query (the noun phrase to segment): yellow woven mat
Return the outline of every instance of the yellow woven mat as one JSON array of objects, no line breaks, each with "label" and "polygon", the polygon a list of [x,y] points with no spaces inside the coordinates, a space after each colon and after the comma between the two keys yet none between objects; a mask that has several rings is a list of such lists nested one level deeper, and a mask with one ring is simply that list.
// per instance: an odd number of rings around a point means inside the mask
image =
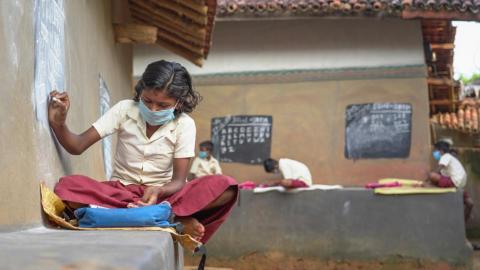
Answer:
[{"label": "yellow woven mat", "polygon": [[416,180],[405,179],[391,178],[386,178],[378,180],[378,183],[383,184],[395,182],[397,182],[403,186],[417,186],[422,184],[423,182],[424,181]]},{"label": "yellow woven mat", "polygon": [[418,194],[435,194],[442,193],[455,192],[457,188],[447,188],[425,187],[391,187],[389,188],[377,188],[374,190],[375,194],[392,195],[397,195]]},{"label": "yellow woven mat", "polygon": [[146,227],[104,228],[83,228],[75,226],[66,221],[61,215],[65,208],[63,201],[53,192],[44,185],[46,184],[40,183],[41,195],[41,202],[43,210],[51,222],[63,228],[74,230],[124,230],[147,231],[164,231],[170,233],[174,239],[180,243],[184,248],[193,252],[202,245],[202,243],[193,239],[190,235],[186,234],[179,234],[175,229],[171,228],[150,227]]}]

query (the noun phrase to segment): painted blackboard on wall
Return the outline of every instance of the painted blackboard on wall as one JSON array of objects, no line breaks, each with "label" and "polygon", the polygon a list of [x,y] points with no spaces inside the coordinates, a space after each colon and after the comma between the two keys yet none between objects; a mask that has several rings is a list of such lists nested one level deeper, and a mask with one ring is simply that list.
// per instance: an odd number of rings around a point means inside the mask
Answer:
[{"label": "painted blackboard on wall", "polygon": [[410,155],[411,139],[411,130],[412,108],[411,104],[403,103],[368,103],[366,104],[356,104],[347,106],[346,111],[345,152],[345,157],[349,159],[390,158],[406,158]]},{"label": "painted blackboard on wall", "polygon": [[220,162],[236,162],[250,164],[261,164],[265,159],[270,157],[271,149],[272,116],[258,115],[235,115],[237,116],[217,117],[213,118],[211,122],[211,136],[214,146],[214,155]]}]

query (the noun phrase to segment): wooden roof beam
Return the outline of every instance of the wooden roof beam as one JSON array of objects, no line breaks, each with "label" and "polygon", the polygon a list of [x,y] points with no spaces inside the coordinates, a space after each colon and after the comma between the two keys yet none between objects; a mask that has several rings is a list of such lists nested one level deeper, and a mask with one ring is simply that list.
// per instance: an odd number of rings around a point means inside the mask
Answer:
[{"label": "wooden roof beam", "polygon": [[430,100],[430,105],[455,105],[459,103],[459,102],[455,100],[443,99],[440,99],[436,100]]},{"label": "wooden roof beam", "polygon": [[148,23],[160,28],[160,24],[163,28],[167,28],[171,31],[177,32],[183,36],[187,39],[196,40],[204,40],[205,36],[186,28],[183,28],[177,25],[173,24],[167,20],[162,20],[162,19],[150,14],[144,10],[133,6],[131,7],[132,11],[132,17],[135,21],[139,21],[140,23],[144,23],[148,22]]},{"label": "wooden roof beam", "polygon": [[[454,43],[433,43],[430,45],[432,50],[453,50],[455,47]],[[448,53],[447,51],[446,53]]]},{"label": "wooden roof beam", "polygon": [[444,86],[453,86],[453,80],[448,78],[439,78],[429,77],[428,79],[427,77],[427,82],[429,85]]},{"label": "wooden roof beam", "polygon": [[185,58],[200,67],[203,65],[203,61],[204,61],[203,57],[189,51],[180,49],[178,45],[172,43],[167,40],[160,39],[156,41],[158,44],[168,50]]},{"label": "wooden roof beam", "polygon": [[127,43],[148,44],[152,44],[156,43],[158,28],[150,25],[136,24],[129,23],[131,24],[114,24],[114,28],[115,40],[118,43]]},{"label": "wooden roof beam", "polygon": [[143,17],[142,16],[135,13],[132,16],[134,20],[139,22],[142,23],[151,23],[151,24],[159,29],[169,33],[179,38],[192,43],[199,46],[203,46],[204,42],[204,37],[200,38],[192,36],[188,33],[186,33],[180,29],[170,27],[169,28],[167,24],[155,19],[152,19],[148,20]]},{"label": "wooden roof beam", "polygon": [[156,15],[163,21],[169,21],[173,24],[179,27],[179,28],[188,29],[191,34],[194,35],[204,37],[206,36],[206,29],[198,24],[187,22],[180,17],[176,14],[171,12],[166,12],[165,10],[149,4],[149,2],[140,0],[130,0],[129,2],[131,8],[135,6],[138,7],[133,10],[148,10],[152,15]]},{"label": "wooden roof beam", "polygon": [[208,7],[204,4],[206,3],[200,3],[193,1],[186,1],[182,0],[184,1],[179,1],[179,4],[191,9],[203,15],[207,15],[208,9]]},{"label": "wooden roof beam", "polygon": [[204,10],[204,13],[201,14],[189,8],[185,8],[185,6],[181,5],[178,4],[172,1],[159,0],[150,2],[157,6],[168,10],[177,14],[181,17],[182,16],[184,16],[197,23],[201,25],[206,25],[208,21],[207,17],[207,13],[208,9]]}]

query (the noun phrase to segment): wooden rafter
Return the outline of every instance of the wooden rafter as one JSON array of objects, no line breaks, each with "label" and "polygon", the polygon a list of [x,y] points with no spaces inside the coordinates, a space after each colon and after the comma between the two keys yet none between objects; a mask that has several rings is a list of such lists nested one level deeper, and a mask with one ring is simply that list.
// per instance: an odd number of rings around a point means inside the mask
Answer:
[{"label": "wooden rafter", "polygon": [[211,41],[211,35],[214,25],[214,20],[216,12],[216,0],[128,0],[129,8],[134,22],[141,24],[146,24],[155,27],[157,31],[155,43],[187,59],[200,66],[202,65],[208,54]]},{"label": "wooden rafter", "polygon": [[121,43],[134,43],[153,44],[157,41],[157,28],[153,26],[149,25],[139,24],[114,24],[114,28],[115,38],[116,42]]}]

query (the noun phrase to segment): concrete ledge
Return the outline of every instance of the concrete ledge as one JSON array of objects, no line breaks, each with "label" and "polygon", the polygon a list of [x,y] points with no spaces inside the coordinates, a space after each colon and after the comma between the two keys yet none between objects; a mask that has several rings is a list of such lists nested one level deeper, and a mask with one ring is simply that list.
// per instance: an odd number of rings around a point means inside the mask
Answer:
[{"label": "concrete ledge", "polygon": [[24,270],[37,269],[119,269],[126,270],[133,269],[137,270],[163,269],[170,270],[183,268],[183,252],[181,246],[173,242],[172,238],[169,233],[156,231],[79,231],[57,230],[41,228],[24,231],[0,233],[0,269],[20,269]]},{"label": "concrete ledge", "polygon": [[349,189],[325,191],[315,190],[291,194],[274,191],[258,194],[243,189],[240,194],[240,199],[231,216],[206,246],[211,257],[235,259],[255,253],[279,252],[290,256],[318,258],[328,260],[387,260],[391,258],[415,259],[446,262],[450,264],[468,266],[471,262],[472,249],[466,243],[463,214],[462,192],[439,194],[388,196],[375,194],[370,190]]}]

